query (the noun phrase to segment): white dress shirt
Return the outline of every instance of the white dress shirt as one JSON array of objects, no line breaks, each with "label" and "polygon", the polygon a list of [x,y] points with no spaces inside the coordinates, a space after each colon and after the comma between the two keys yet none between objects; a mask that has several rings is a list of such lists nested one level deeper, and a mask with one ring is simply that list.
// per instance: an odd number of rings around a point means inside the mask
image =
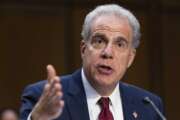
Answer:
[{"label": "white dress shirt", "polygon": [[[87,99],[88,108],[90,119],[91,120],[98,120],[98,117],[101,110],[100,107],[97,102],[102,96],[99,95],[96,91],[90,84],[87,79],[84,73],[83,68],[81,72],[81,73],[83,85],[84,86],[85,92]],[[109,97],[111,102],[110,103],[110,111],[112,112],[114,120],[124,120],[123,113],[122,104],[120,94],[119,88],[119,84],[117,84],[117,85],[113,92],[110,96],[107,97]]]}]

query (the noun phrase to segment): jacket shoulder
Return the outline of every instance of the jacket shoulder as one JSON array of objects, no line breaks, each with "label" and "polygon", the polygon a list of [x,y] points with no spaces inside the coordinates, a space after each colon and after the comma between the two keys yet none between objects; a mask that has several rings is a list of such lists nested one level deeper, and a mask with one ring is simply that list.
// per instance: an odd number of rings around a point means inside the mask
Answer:
[{"label": "jacket shoulder", "polygon": [[[39,99],[43,91],[44,87],[44,86],[47,82],[47,80],[41,80],[41,81],[31,84],[26,87],[25,88],[22,94],[21,99],[20,117],[21,120],[26,120],[31,111],[36,103]],[[73,78],[70,76],[72,75],[67,75],[63,76],[60,76],[61,82],[64,90],[64,87],[65,89],[68,84],[69,79]]]},{"label": "jacket shoulder", "polygon": [[122,82],[121,84],[120,82],[120,87],[122,90],[122,92],[125,91],[134,98],[141,99],[142,100],[146,97],[148,97],[155,102],[161,102],[161,98],[157,95],[151,92],[139,87],[126,83]]}]

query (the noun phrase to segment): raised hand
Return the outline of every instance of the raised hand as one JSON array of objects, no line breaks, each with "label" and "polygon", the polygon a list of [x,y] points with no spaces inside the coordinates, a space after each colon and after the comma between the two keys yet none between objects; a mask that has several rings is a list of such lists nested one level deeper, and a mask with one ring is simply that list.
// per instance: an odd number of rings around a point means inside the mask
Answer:
[{"label": "raised hand", "polygon": [[62,87],[60,83],[60,79],[56,74],[56,72],[53,66],[51,65],[47,65],[47,78],[48,82],[45,84],[43,92],[39,100],[33,109],[31,115],[31,119],[34,120],[51,120],[56,118],[61,115],[63,109],[64,103],[65,102],[61,99],[63,95],[62,91]]}]

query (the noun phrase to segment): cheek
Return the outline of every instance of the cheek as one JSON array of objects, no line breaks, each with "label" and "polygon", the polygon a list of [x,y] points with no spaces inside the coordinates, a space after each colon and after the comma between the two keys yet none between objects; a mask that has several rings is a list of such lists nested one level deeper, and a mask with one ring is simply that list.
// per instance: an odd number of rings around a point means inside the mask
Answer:
[{"label": "cheek", "polygon": [[126,54],[121,54],[123,55],[119,55],[117,58],[114,63],[116,63],[114,65],[117,70],[126,69],[128,66],[129,56]]},{"label": "cheek", "polygon": [[95,51],[87,49],[84,53],[82,58],[85,65],[90,65],[88,64],[92,65],[96,63],[98,59],[98,55],[97,51]]},{"label": "cheek", "polygon": [[92,48],[90,48],[86,50],[85,55],[86,53],[86,58],[89,58],[87,59],[92,61],[92,62],[97,60],[99,56],[99,52],[101,52]]}]

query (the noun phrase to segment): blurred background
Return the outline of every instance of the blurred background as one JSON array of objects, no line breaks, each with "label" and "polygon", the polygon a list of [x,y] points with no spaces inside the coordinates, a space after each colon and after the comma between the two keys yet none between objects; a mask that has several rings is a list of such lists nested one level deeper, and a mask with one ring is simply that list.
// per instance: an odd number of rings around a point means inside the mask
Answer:
[{"label": "blurred background", "polygon": [[67,74],[72,72],[81,66],[80,50],[79,49],[81,37],[80,34],[85,15],[97,5],[109,3],[117,3],[131,10],[136,15],[140,22],[142,27],[141,29],[142,33],[141,45],[137,50],[137,55],[134,63],[124,78],[124,81],[133,84],[150,91],[160,96],[163,100],[165,105],[166,115],[169,120],[179,120],[180,110],[180,86],[180,61],[180,0],[99,0],[23,0],[1,0],[0,3],[0,109],[7,108],[11,108],[19,110],[20,104],[20,96],[25,86],[31,83],[33,83],[46,78],[46,64],[53,64],[57,70],[59,75]]}]

